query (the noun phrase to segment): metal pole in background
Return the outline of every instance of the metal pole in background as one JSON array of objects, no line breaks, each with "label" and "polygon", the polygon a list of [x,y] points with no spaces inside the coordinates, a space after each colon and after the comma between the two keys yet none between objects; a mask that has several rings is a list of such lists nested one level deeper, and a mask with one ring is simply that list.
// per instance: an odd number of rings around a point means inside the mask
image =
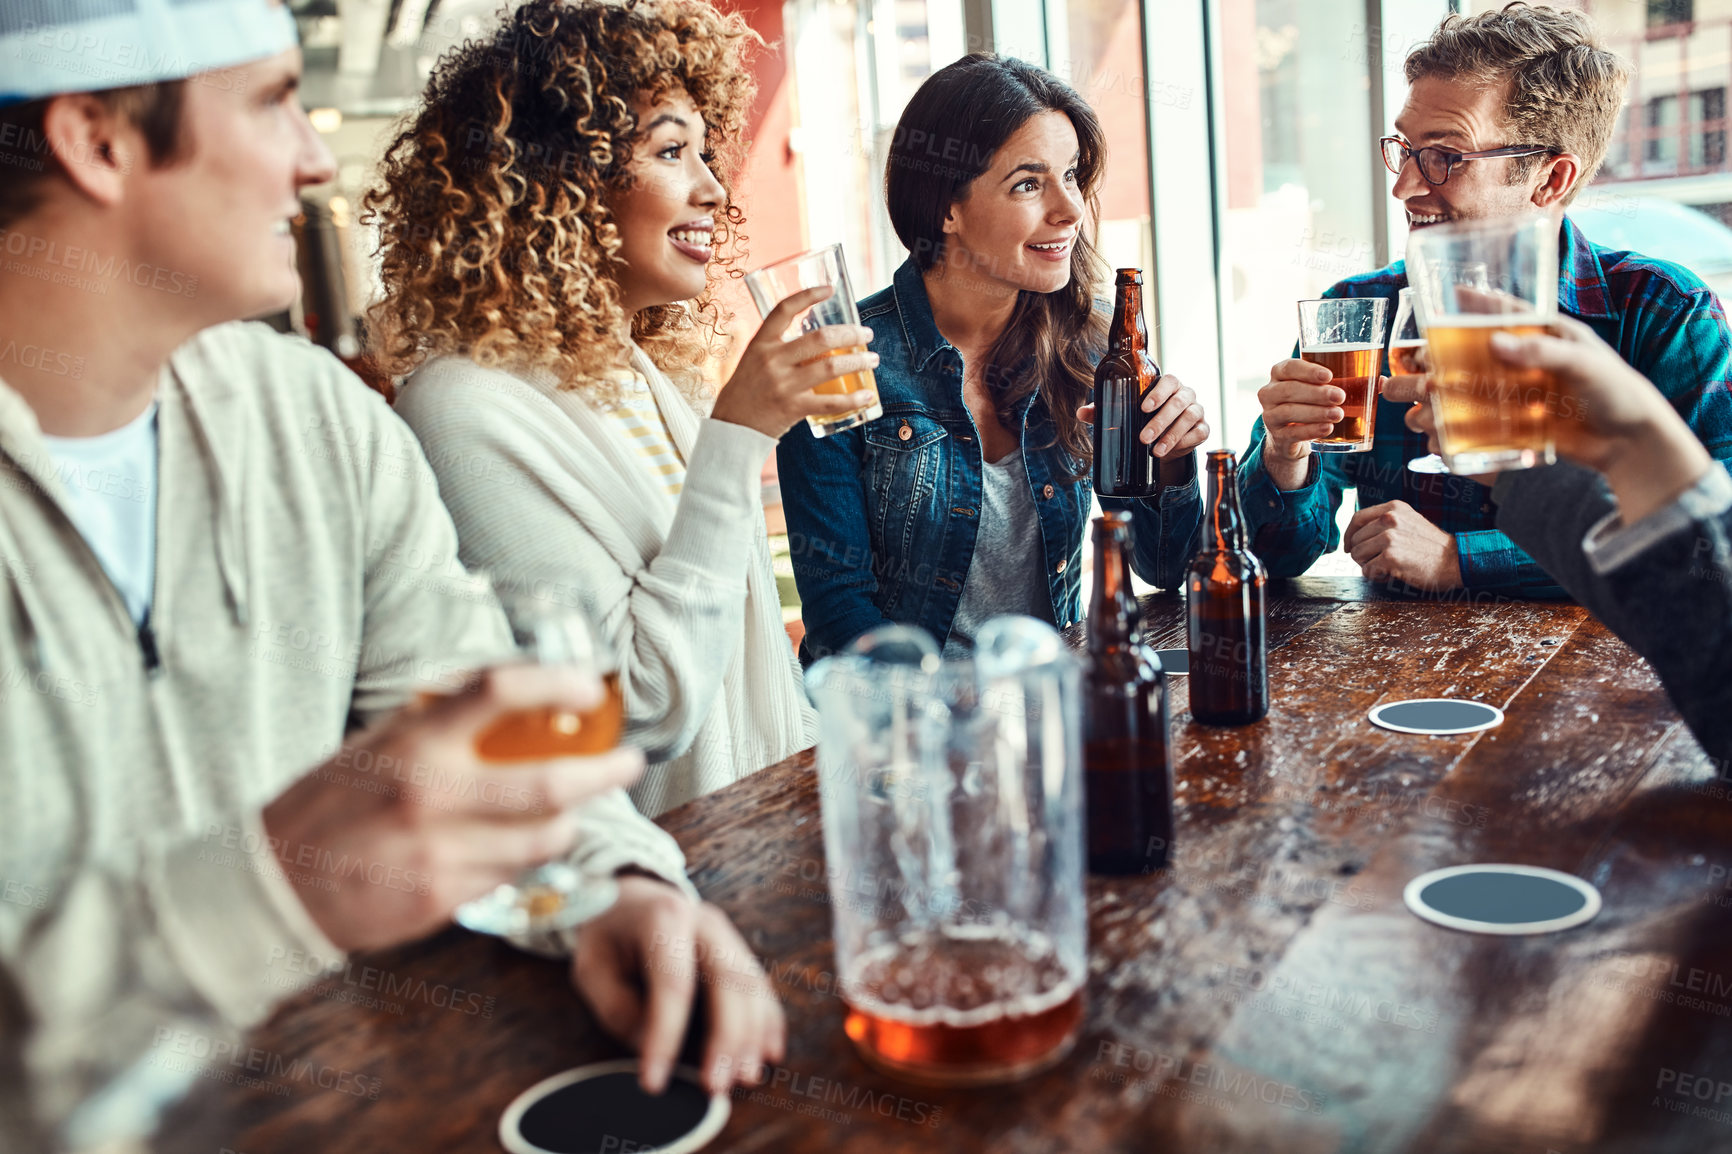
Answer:
[{"label": "metal pole in background", "polygon": [[1228,386],[1224,350],[1224,173],[1224,111],[1214,91],[1214,78],[1221,75],[1220,14],[1218,0],[1175,3],[1168,0],[1145,0],[1141,5],[1151,213],[1155,257],[1145,283],[1160,363],[1190,380],[1198,392],[1215,435],[1210,444],[1233,444],[1226,422]]},{"label": "metal pole in background", "polygon": [[[1374,134],[1380,136],[1389,131],[1386,104],[1385,72],[1386,46],[1383,0],[1365,0],[1366,56],[1370,123]],[[1385,168],[1380,158],[1370,169],[1373,243],[1375,266],[1380,268],[1390,264],[1392,248],[1390,234],[1389,203],[1384,175]]]}]

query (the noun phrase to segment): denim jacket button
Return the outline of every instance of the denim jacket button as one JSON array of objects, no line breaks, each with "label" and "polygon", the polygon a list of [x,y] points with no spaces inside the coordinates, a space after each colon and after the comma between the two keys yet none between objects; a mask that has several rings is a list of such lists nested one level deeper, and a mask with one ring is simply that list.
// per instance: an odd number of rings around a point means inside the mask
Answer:
[{"label": "denim jacket button", "polygon": [[1064,572],[1068,563],[1068,559],[1061,559],[1057,564],[1055,572],[1060,573]]},{"label": "denim jacket button", "polygon": [[912,438],[913,431],[910,425],[905,422],[900,425],[897,436],[901,440],[906,441]]},{"label": "denim jacket button", "polygon": [[1049,483],[1043,487],[1043,497],[1046,499],[1051,499],[1054,495],[1054,486]]}]

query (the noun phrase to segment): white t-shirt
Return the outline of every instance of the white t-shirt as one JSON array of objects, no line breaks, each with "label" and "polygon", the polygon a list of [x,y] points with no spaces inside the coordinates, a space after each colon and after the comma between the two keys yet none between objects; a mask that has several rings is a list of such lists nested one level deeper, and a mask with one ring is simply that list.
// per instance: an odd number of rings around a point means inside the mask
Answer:
[{"label": "white t-shirt", "polygon": [[95,437],[43,437],[70,502],[69,515],[120,592],[134,621],[142,624],[148,613],[154,590],[158,464],[157,404],[154,400],[143,414],[119,429]]}]

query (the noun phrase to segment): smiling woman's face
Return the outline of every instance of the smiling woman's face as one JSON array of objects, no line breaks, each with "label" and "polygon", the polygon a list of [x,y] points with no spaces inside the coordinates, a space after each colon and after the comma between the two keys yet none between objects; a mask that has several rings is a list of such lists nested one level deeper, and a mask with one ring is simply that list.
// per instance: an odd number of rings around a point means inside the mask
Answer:
[{"label": "smiling woman's face", "polygon": [[1050,109],[1031,118],[1003,143],[983,173],[970,184],[967,199],[953,203],[944,223],[945,264],[997,282],[1009,290],[1049,293],[1063,289],[1070,282],[1072,249],[1083,221],[1084,205],[1076,171],[1079,153],[1078,136],[1068,115]]},{"label": "smiling woman's face", "polygon": [[713,254],[714,215],[726,202],[726,193],[707,165],[704,122],[687,95],[677,90],[654,103],[636,101],[633,108],[646,135],[637,142],[627,166],[628,184],[609,193],[609,204],[621,242],[614,271],[620,290],[621,305],[628,315],[650,307],[697,298],[707,286],[706,267]]}]

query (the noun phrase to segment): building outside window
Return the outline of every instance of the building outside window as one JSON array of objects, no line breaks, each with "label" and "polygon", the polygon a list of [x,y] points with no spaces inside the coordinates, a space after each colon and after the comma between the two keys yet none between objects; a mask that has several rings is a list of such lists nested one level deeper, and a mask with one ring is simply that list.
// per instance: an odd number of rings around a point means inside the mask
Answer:
[{"label": "building outside window", "polygon": [[1647,23],[1649,27],[1664,26],[1690,22],[1694,17],[1693,11],[1694,7],[1693,0],[1647,0]]},{"label": "building outside window", "polygon": [[[1732,166],[1727,155],[1726,91],[1732,84],[1732,0],[1650,0],[1642,6],[1618,0],[1579,0],[1575,5],[1593,18],[1605,43],[1625,60],[1631,71],[1627,100],[1604,165],[1594,184],[1580,193],[1568,213],[1589,238],[1609,247],[1630,249],[1685,265],[1723,297],[1732,290],[1732,215]],[[1501,0],[1471,0],[1473,11],[1501,8]]]},{"label": "building outside window", "polygon": [[[1651,97],[1646,103],[1647,132],[1644,171],[1664,175],[1719,168],[1725,161],[1725,88],[1717,87],[1688,94],[1686,104],[1676,95]],[[1680,122],[1679,107],[1687,107],[1689,115]]]}]

